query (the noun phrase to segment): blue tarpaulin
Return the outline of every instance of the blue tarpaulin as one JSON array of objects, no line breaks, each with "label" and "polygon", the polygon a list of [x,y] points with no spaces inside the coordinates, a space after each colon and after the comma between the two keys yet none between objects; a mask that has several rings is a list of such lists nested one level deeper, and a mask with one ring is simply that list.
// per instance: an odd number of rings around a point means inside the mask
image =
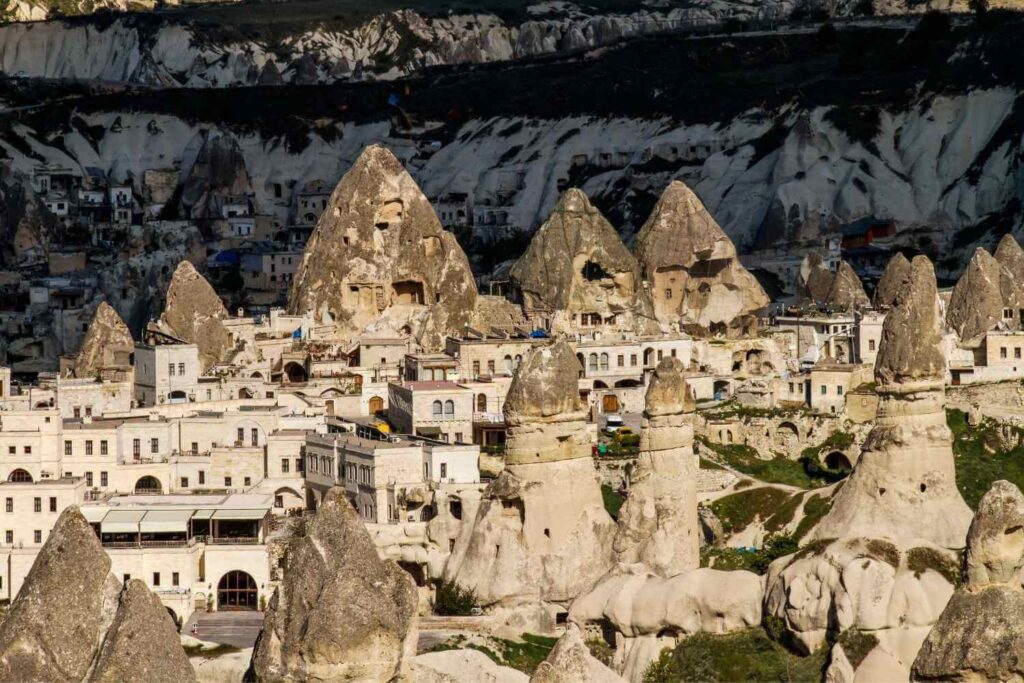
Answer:
[{"label": "blue tarpaulin", "polygon": [[294,330],[292,334],[292,338],[297,340],[302,338],[302,332],[301,328]]}]

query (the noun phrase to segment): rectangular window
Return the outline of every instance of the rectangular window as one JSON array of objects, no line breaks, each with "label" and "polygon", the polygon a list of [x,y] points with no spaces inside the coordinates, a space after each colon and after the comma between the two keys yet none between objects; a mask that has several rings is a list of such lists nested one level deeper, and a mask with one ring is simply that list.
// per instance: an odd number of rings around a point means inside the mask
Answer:
[{"label": "rectangular window", "polygon": [[199,450],[198,442],[192,442],[191,445],[191,452],[194,454],[198,454]]},{"label": "rectangular window", "polygon": [[256,448],[259,444],[258,435],[258,428],[252,428],[250,433],[251,439],[251,446]]},{"label": "rectangular window", "polygon": [[1002,359],[1006,359],[1007,357],[1007,348],[1005,347],[1000,347],[1000,358]]},{"label": "rectangular window", "polygon": [[32,447],[27,445],[23,447],[24,454],[31,454],[32,452]]},{"label": "rectangular window", "polygon": [[108,455],[108,442],[105,440],[101,440],[100,445],[100,455]]},{"label": "rectangular window", "polygon": [[13,512],[13,498],[7,496],[6,501],[6,512],[9,513]]},{"label": "rectangular window", "polygon": [[8,529],[5,533],[5,539],[7,544],[13,544],[13,531],[9,530]]},{"label": "rectangular window", "polygon": [[69,440],[64,440],[64,456],[72,456],[72,442]]},{"label": "rectangular window", "polygon": [[181,477],[180,480],[181,484],[181,488],[189,488],[189,481],[188,477]]},{"label": "rectangular window", "polygon": [[181,362],[179,363],[178,364],[178,372],[180,376],[184,376],[185,374],[185,363]]},{"label": "rectangular window", "polygon": [[238,443],[240,446],[244,440],[244,428],[237,428],[236,440]]},{"label": "rectangular window", "polygon": [[153,580],[152,584],[155,588],[160,586],[160,573],[158,572],[154,572],[153,575]]},{"label": "rectangular window", "polygon": [[93,440],[85,440],[85,455],[89,456],[93,455]]},{"label": "rectangular window", "polygon": [[821,385],[820,390],[820,394],[822,395],[826,395],[827,393],[827,389],[826,385]]},{"label": "rectangular window", "polygon": [[172,586],[176,586],[175,587],[179,586],[180,580],[179,572],[172,572]]},{"label": "rectangular window", "polygon": [[90,406],[86,406],[85,409],[85,415],[91,417],[92,415],[92,407]]},{"label": "rectangular window", "polygon": [[304,471],[303,466],[303,459],[301,458],[296,458],[295,461],[296,468],[296,472],[301,473]]},{"label": "rectangular window", "polygon": [[34,512],[38,513],[42,511],[42,505],[40,497],[34,497]]},{"label": "rectangular window", "polygon": [[206,484],[205,483],[205,471],[199,471],[198,474],[198,480],[200,485]]},{"label": "rectangular window", "polygon": [[1015,347],[1014,350],[1014,358],[1017,359],[1021,359],[1022,355],[1021,354],[1022,352],[1021,347]]},{"label": "rectangular window", "polygon": [[876,342],[873,338],[868,342],[869,346],[869,351],[875,351],[876,349]]},{"label": "rectangular window", "polygon": [[168,373],[171,377],[175,376],[175,364],[173,363],[169,363],[168,366]]},{"label": "rectangular window", "polygon": [[138,437],[133,440],[133,455],[134,459],[140,459],[141,455],[141,441]]},{"label": "rectangular window", "polygon": [[630,357],[630,366],[633,367],[637,366],[638,362],[638,358],[637,354],[631,354]]},{"label": "rectangular window", "polygon": [[93,474],[91,471],[87,471],[85,475],[86,479],[87,487],[92,487],[93,485]]},{"label": "rectangular window", "polygon": [[108,486],[108,473],[105,471],[101,471],[100,476],[100,483],[102,487]]},{"label": "rectangular window", "polygon": [[251,477],[244,477],[243,484],[244,482],[244,486],[251,486]]},{"label": "rectangular window", "polygon": [[35,544],[39,544],[42,543],[42,534],[41,530],[36,530],[33,532],[34,542]]},{"label": "rectangular window", "polygon": [[287,458],[283,458],[281,461],[281,469],[282,473],[289,473],[290,469],[290,460]]},{"label": "rectangular window", "polygon": [[49,497],[49,512],[57,512],[57,497]]},{"label": "rectangular window", "polygon": [[843,393],[843,388],[841,385],[837,385],[836,387],[837,391],[837,395],[840,395],[840,397]]},{"label": "rectangular window", "polygon": [[159,453],[159,438],[151,438],[151,445],[150,443],[151,450],[151,454],[155,454]]},{"label": "rectangular window", "polygon": [[73,415],[75,419],[80,418],[81,414],[81,408],[77,406],[73,408]]},{"label": "rectangular window", "polygon": [[472,373],[473,377],[478,377],[480,373],[480,361],[472,361]]},{"label": "rectangular window", "polygon": [[487,363],[488,374],[492,376],[495,374],[495,361],[490,359]]},{"label": "rectangular window", "polygon": [[441,463],[440,466],[440,478],[443,479],[447,477],[447,463]]},{"label": "rectangular window", "polygon": [[224,486],[227,487],[231,487],[232,485],[232,477],[225,477],[224,480]]},{"label": "rectangular window", "polygon": [[617,356],[617,367],[624,367],[625,363],[624,362],[624,355],[621,354]]}]

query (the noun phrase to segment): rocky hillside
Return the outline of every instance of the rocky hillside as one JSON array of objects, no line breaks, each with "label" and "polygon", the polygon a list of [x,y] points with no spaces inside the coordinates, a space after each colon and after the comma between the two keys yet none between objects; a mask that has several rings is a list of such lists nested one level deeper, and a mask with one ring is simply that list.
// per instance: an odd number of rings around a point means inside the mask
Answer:
[{"label": "rocky hillside", "polygon": [[647,37],[590,54],[553,57],[520,63],[430,69],[422,75],[394,82],[171,91],[91,89],[10,80],[0,94],[14,108],[1,118],[0,153],[15,169],[28,172],[40,162],[99,167],[115,178],[139,183],[145,168],[181,167],[184,180],[207,136],[224,134],[235,138],[260,209],[287,218],[288,203],[275,197],[276,186],[320,178],[333,186],[366,144],[383,143],[404,160],[429,197],[465,191],[490,221],[532,231],[544,221],[564,186],[580,186],[627,236],[645,221],[659,193],[676,177],[691,185],[741,251],[812,239],[866,215],[894,219],[906,243],[936,256],[940,273],[962,267],[976,242],[992,246],[1002,233],[1021,228],[1022,85],[1015,58],[1024,27],[1018,15],[999,14],[983,26],[927,21],[917,28],[865,26],[729,38]]}]

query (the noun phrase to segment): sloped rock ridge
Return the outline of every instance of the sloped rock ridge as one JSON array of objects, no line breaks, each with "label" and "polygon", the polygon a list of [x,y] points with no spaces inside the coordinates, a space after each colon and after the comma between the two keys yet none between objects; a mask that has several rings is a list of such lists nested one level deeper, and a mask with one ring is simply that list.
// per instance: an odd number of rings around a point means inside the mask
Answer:
[{"label": "sloped rock ridge", "polygon": [[229,314],[213,288],[189,261],[182,261],[175,270],[167,293],[165,308],[158,323],[160,328],[184,342],[197,344],[202,371],[206,371],[219,361],[229,346],[228,333],[222,321],[227,318]]}]

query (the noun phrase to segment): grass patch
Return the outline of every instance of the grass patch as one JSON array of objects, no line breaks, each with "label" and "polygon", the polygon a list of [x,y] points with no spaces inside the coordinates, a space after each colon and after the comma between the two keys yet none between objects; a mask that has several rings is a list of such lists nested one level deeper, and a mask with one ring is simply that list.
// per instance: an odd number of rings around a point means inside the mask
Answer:
[{"label": "grass patch", "polygon": [[832,500],[820,494],[814,494],[809,496],[804,504],[803,511],[804,515],[794,532],[794,537],[799,541],[810,532],[819,521],[831,510],[832,504]]},{"label": "grass patch", "polygon": [[758,550],[754,550],[735,548],[720,548],[705,546],[701,551],[701,566],[727,571],[744,570],[762,575],[766,573],[770,564],[776,559],[797,552],[798,544],[795,538],[786,534],[774,534],[765,541],[764,547]]},{"label": "grass patch", "polygon": [[217,644],[213,647],[205,647],[202,645],[192,645],[184,646],[183,649],[188,657],[197,657],[206,659],[210,659],[229,654],[240,652],[240,648],[231,645],[223,644]]},{"label": "grass patch", "polygon": [[851,471],[844,469],[834,469],[821,464],[820,457],[822,452],[844,451],[852,445],[854,440],[853,435],[847,432],[838,431],[833,433],[820,444],[806,448],[802,451],[799,460],[800,464],[809,477],[827,483],[834,483],[848,476]]},{"label": "grass patch", "polygon": [[898,567],[900,562],[900,553],[897,547],[890,542],[878,539],[869,539],[866,544],[867,554],[872,558],[889,564],[894,567]]},{"label": "grass patch", "polygon": [[721,522],[725,533],[732,534],[747,527],[757,519],[766,520],[774,514],[777,509],[787,502],[791,494],[787,491],[770,487],[762,487],[732,494],[719,499],[711,503],[709,507]]},{"label": "grass patch", "polygon": [[611,666],[614,653],[614,649],[602,638],[592,638],[584,641],[591,655],[607,666]]},{"label": "grass patch", "polygon": [[763,628],[753,628],[725,635],[698,634],[682,641],[674,649],[666,651],[645,670],[643,678],[644,683],[673,683],[679,681],[733,682],[738,681],[760,682],[793,681],[818,682],[822,680],[827,661],[827,648],[821,648],[809,657],[800,657],[770,639]]},{"label": "grass patch", "polygon": [[1002,442],[998,434],[998,428],[994,422],[986,419],[979,427],[969,427],[964,411],[947,409],[947,423],[953,434],[953,448],[955,457],[957,486],[964,499],[972,509],[976,509],[979,501],[995,480],[1004,479],[1024,489],[1024,447],[1020,446],[1005,451],[1001,447]]},{"label": "grass patch", "polygon": [[805,494],[800,493],[793,495],[770,516],[765,522],[765,529],[770,532],[777,532],[792,522],[795,516],[796,512],[800,507]]},{"label": "grass patch", "polygon": [[604,506],[609,515],[614,519],[617,520],[622,506],[625,500],[625,497],[613,490],[611,486],[607,484],[601,484],[601,492]]},{"label": "grass patch", "polygon": [[723,464],[735,470],[764,482],[795,486],[801,488],[812,488],[819,484],[809,476],[800,463],[781,456],[766,460],[759,458],[756,450],[750,446],[739,444],[715,444],[702,437],[698,437],[699,442],[710,451],[716,454]]},{"label": "grass patch", "polygon": [[458,634],[430,648],[427,652],[436,652],[463,649],[472,649],[482,652],[499,665],[510,667],[531,675],[539,664],[545,660],[558,639],[523,632],[520,641],[491,637],[486,637],[484,643],[469,643],[466,635]]},{"label": "grass patch", "polygon": [[877,638],[873,634],[860,631],[853,629],[849,629],[841,634],[837,640],[838,644],[842,645],[843,650],[854,669],[856,669],[870,652],[879,642]]},{"label": "grass patch", "polygon": [[961,572],[959,563],[937,549],[926,547],[915,547],[908,552],[907,561],[908,568],[919,578],[927,570],[932,570],[940,574],[956,587],[961,583]]}]

